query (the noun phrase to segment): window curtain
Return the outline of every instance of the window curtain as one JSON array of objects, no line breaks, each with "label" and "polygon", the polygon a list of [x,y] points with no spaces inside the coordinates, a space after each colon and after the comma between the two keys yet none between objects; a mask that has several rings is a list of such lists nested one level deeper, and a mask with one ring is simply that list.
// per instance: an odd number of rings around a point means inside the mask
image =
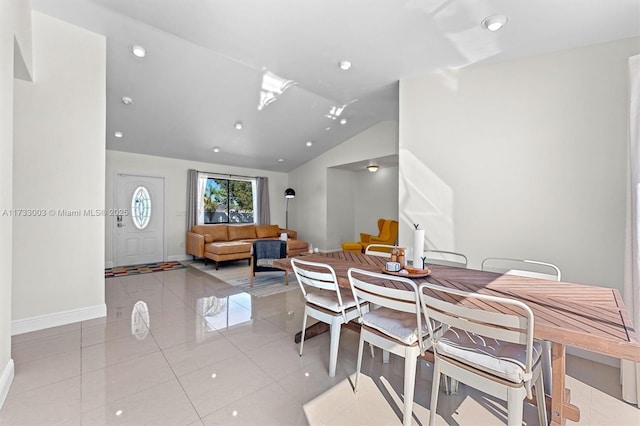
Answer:
[{"label": "window curtain", "polygon": [[197,224],[201,225],[205,223],[204,212],[205,214],[204,197],[206,188],[207,180],[209,176],[207,173],[198,172],[198,193],[196,206],[197,210]]},{"label": "window curtain", "polygon": [[258,203],[257,212],[258,210],[257,224],[264,225],[270,225],[270,206],[269,202],[268,177],[258,177],[256,180],[256,186]]},{"label": "window curtain", "polygon": [[197,224],[198,214],[197,206],[198,194],[198,174],[197,170],[193,169],[189,169],[188,172],[187,203],[187,222],[186,224],[187,228],[187,232],[191,230],[193,226]]},{"label": "window curtain", "polygon": [[[640,54],[629,58],[630,118],[629,122],[630,128],[629,134],[630,182],[628,190],[628,198],[626,232],[625,273],[624,292],[624,300],[630,318],[635,328],[640,327],[640,203],[640,74]],[[621,360],[622,399],[628,402],[636,404],[640,407],[640,364],[625,360]]]}]

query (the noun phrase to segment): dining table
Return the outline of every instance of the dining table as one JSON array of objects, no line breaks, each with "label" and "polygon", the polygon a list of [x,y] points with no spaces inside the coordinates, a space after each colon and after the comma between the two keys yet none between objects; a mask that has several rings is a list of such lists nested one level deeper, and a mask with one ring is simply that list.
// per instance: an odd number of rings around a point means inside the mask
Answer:
[{"label": "dining table", "polygon": [[[551,394],[547,396],[547,407],[551,411],[551,425],[565,425],[567,420],[580,421],[580,409],[571,402],[571,392],[565,386],[566,366],[566,350],[568,346],[640,363],[640,344],[619,291],[613,288],[549,280],[449,266],[428,264],[429,274],[421,277],[408,277],[418,284],[425,282],[449,288],[519,300],[528,305],[534,313],[534,338],[551,342],[551,373],[552,377]],[[354,268],[383,273],[389,258],[350,252],[336,251],[325,253],[315,253],[302,256],[302,260],[327,264],[334,269],[340,287],[350,287],[347,271]],[[328,330],[328,326],[317,322],[307,333],[306,338]],[[293,272],[290,259],[274,260],[274,267]],[[379,280],[380,285],[402,286],[398,281]],[[350,324],[350,328],[357,330],[358,324]],[[296,339],[300,340],[300,332]]]}]

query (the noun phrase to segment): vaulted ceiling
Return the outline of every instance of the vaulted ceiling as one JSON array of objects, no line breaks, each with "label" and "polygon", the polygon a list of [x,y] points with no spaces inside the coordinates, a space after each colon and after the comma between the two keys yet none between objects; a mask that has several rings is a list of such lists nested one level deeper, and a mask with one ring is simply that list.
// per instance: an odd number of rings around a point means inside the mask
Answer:
[{"label": "vaulted ceiling", "polygon": [[[457,70],[478,63],[516,58],[640,35],[640,2],[636,0],[314,0],[32,0],[34,9],[107,37],[107,122],[106,147],[110,149],[283,172],[288,172],[380,121],[398,119],[398,80],[433,72],[452,74]],[[499,13],[508,16],[507,24],[499,31],[489,32],[480,25],[483,18]],[[142,45],[148,54],[142,59],[131,54],[131,45]],[[352,68],[343,71],[338,62],[349,61]],[[127,105],[121,98],[128,97],[133,101]],[[242,123],[242,130],[234,128],[237,121]]]}]

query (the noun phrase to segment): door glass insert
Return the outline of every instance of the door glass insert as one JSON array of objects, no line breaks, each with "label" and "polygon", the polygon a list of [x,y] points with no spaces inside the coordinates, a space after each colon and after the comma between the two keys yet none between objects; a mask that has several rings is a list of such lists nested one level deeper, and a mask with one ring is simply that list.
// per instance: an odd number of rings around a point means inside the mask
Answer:
[{"label": "door glass insert", "polygon": [[131,209],[133,222],[137,229],[142,230],[149,224],[151,212],[151,204],[150,195],[147,189],[143,186],[139,186],[133,193],[131,205]]}]

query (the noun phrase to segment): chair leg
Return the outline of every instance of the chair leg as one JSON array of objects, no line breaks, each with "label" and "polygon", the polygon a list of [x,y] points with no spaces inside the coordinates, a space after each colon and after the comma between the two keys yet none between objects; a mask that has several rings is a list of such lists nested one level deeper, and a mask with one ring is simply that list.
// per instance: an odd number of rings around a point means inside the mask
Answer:
[{"label": "chair leg", "polygon": [[547,415],[545,395],[544,386],[545,385],[544,380],[542,372],[535,384],[536,398],[538,411],[539,421],[541,425],[548,425]]},{"label": "chair leg", "polygon": [[[360,371],[361,371],[361,367],[363,354],[364,342],[364,338],[363,333],[360,333],[359,345],[356,372],[354,387],[354,392],[357,392],[358,388]],[[373,348],[372,344],[371,346],[370,344],[371,348]]]},{"label": "chair leg", "polygon": [[337,360],[340,335],[341,328],[341,324],[336,318],[331,322],[330,329],[331,338],[330,347],[329,372],[329,377],[335,377]]},{"label": "chair leg", "polygon": [[390,360],[390,358],[389,351],[383,350],[383,364],[389,364]]},{"label": "chair leg", "polygon": [[433,380],[432,384],[430,408],[429,426],[434,426],[435,424],[437,404],[439,391],[441,374],[440,369],[439,361],[436,356],[433,366]]},{"label": "chair leg", "polygon": [[371,358],[375,358],[374,347],[370,342],[369,346],[370,348]]},{"label": "chair leg", "polygon": [[508,418],[507,422],[508,426],[522,426],[524,398],[521,393],[521,389],[509,387],[507,391],[507,404]]},{"label": "chair leg", "polygon": [[542,341],[542,355],[541,353],[542,361],[542,371],[544,382],[545,390],[544,388],[545,394],[552,395],[552,386],[551,357],[551,342],[547,341]]},{"label": "chair leg", "polygon": [[299,355],[302,356],[303,352],[303,348],[305,337],[306,326],[307,320],[307,309],[305,306],[305,309],[303,321],[301,336],[300,347]]},{"label": "chair leg", "polygon": [[414,391],[415,387],[415,380],[417,365],[417,357],[413,356],[408,353],[405,353],[404,383],[404,402],[403,425],[406,426],[411,426]]},{"label": "chair leg", "polygon": [[449,382],[450,380],[450,385],[446,387],[447,392],[452,395],[457,395],[458,393],[458,387],[459,383],[458,380],[457,380],[453,378],[448,378]]}]

